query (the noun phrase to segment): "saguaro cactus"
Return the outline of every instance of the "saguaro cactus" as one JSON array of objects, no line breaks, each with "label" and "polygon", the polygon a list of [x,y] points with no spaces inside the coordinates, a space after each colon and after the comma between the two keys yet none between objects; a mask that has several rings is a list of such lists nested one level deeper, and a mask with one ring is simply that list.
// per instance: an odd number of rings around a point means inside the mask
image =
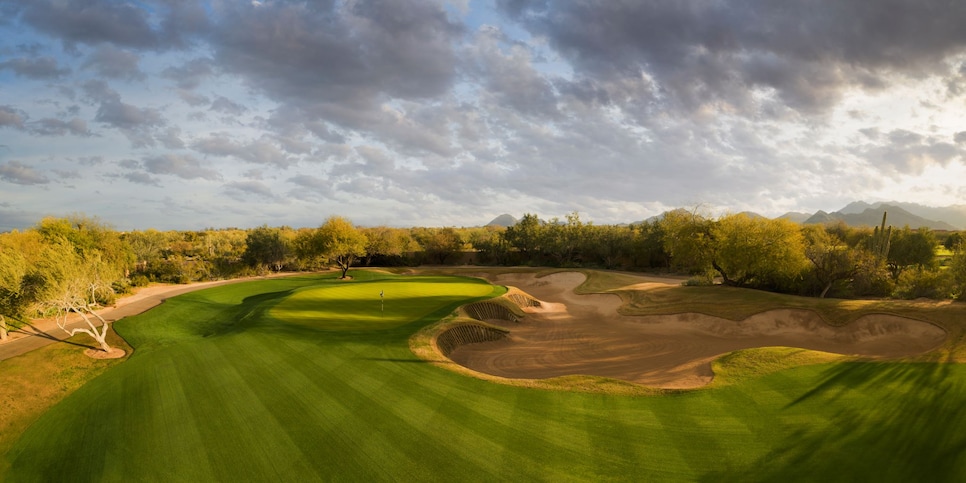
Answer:
[{"label": "saguaro cactus", "polygon": [[884,212],[882,219],[881,226],[875,227],[870,244],[870,248],[873,254],[878,258],[882,260],[886,259],[890,248],[891,240],[892,226],[886,227],[887,212]]}]

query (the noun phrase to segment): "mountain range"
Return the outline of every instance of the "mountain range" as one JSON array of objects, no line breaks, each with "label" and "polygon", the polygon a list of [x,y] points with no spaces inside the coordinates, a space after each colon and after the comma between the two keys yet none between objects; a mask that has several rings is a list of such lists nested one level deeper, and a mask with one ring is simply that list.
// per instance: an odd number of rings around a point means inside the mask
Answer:
[{"label": "mountain range", "polygon": [[[847,205],[838,211],[830,213],[819,211],[800,222],[804,224],[817,223],[824,223],[841,221],[851,226],[875,226],[881,224],[883,212],[888,212],[887,224],[898,227],[908,226],[913,229],[922,227],[926,227],[933,230],[957,230],[966,229],[966,205],[955,205],[944,207],[930,207],[912,203],[892,202],[885,202],[867,203],[860,200]],[[784,218],[795,220],[798,214],[783,214]]]},{"label": "mountain range", "polygon": [[[789,212],[778,217],[802,224],[827,223],[841,221],[850,226],[876,226],[881,223],[883,212],[888,212],[887,224],[896,227],[908,226],[913,229],[923,227],[935,230],[966,230],[966,205],[952,205],[944,207],[933,207],[896,201],[868,203],[863,201],[855,201],[836,211],[829,213],[821,210],[812,214],[800,212]],[[506,227],[516,224],[517,219],[507,213],[497,217],[488,224]],[[758,217],[762,216],[752,212],[744,212],[747,216]],[[650,222],[659,220],[662,216],[656,216],[645,221]]]}]

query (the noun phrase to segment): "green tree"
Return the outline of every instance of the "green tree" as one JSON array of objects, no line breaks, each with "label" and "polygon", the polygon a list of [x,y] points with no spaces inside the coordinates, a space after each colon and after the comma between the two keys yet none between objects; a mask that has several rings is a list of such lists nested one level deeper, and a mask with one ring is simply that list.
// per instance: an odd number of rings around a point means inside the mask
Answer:
[{"label": "green tree", "polygon": [[544,254],[551,258],[557,266],[567,266],[575,263],[584,233],[584,225],[581,221],[577,212],[572,212],[566,216],[566,221],[562,222],[556,217],[543,227],[540,245],[543,249]]},{"label": "green tree", "polygon": [[714,247],[712,265],[721,275],[726,285],[763,287],[788,280],[800,274],[807,263],[804,254],[804,241],[798,225],[785,219],[752,218],[744,214],[739,214],[722,217],[710,228]]},{"label": "green tree", "polygon": [[903,271],[910,267],[915,267],[921,270],[934,267],[935,261],[937,241],[930,229],[924,227],[913,231],[906,225],[903,229],[893,232],[890,248],[886,259],[888,268],[894,282],[898,282]]},{"label": "green tree", "polygon": [[629,259],[637,232],[635,228],[631,227],[613,226],[587,224],[583,228],[580,252],[586,262],[590,262],[608,269],[618,268],[624,260]]},{"label": "green tree", "polygon": [[659,230],[663,235],[664,250],[667,254],[673,267],[694,274],[700,274],[705,276],[709,283],[713,278],[713,264],[715,248],[715,243],[711,232],[715,222],[698,213],[697,209],[691,211],[677,209],[665,213],[658,223]]},{"label": "green tree", "polygon": [[509,247],[504,236],[506,228],[499,226],[489,225],[471,230],[468,235],[468,242],[477,252],[482,263],[494,263],[500,265],[504,265],[508,263]]},{"label": "green tree", "polygon": [[37,261],[41,259],[43,247],[41,239],[35,231],[21,232],[14,231],[10,233],[0,234],[0,342],[6,341],[8,337],[9,323],[22,320],[26,317],[29,308],[35,301],[42,282],[37,275],[35,268]]},{"label": "green tree", "polygon": [[282,235],[281,230],[264,225],[250,231],[246,238],[246,248],[242,258],[246,263],[253,267],[266,266],[277,272],[283,268],[290,256],[291,248],[288,242]]},{"label": "green tree", "polygon": [[951,291],[956,299],[962,301],[966,301],[966,244],[958,244],[950,261],[948,269],[952,283],[952,289]]},{"label": "green tree", "polygon": [[323,225],[318,228],[305,245],[309,254],[323,257],[336,263],[342,271],[341,278],[346,279],[348,271],[357,258],[365,255],[367,242],[366,236],[352,225],[350,221],[342,217],[332,215]]},{"label": "green tree", "polygon": [[[81,332],[91,336],[106,353],[112,350],[106,339],[110,324],[95,311],[102,306],[102,301],[112,300],[115,294],[109,281],[118,278],[117,267],[101,258],[100,253],[81,254],[67,239],[55,240],[46,246],[44,259],[39,263],[38,272],[43,278],[43,285],[37,299],[46,312],[53,312],[58,327],[71,336]],[[72,313],[78,315],[86,326],[72,328],[68,327]],[[94,318],[99,324],[95,324]]]},{"label": "green tree", "polygon": [[508,227],[504,233],[504,237],[508,245],[518,251],[526,261],[531,261],[540,249],[539,245],[542,235],[543,225],[535,214],[526,213],[515,225]]},{"label": "green tree", "polygon": [[446,227],[444,228],[419,228],[413,229],[413,237],[422,248],[428,258],[439,264],[444,264],[446,260],[463,249],[464,243],[459,233],[453,227]]},{"label": "green tree", "polygon": [[369,266],[374,258],[383,260],[383,263],[401,259],[405,254],[414,250],[415,244],[409,230],[382,226],[377,227],[363,228],[359,230],[366,236],[367,241],[365,259],[365,265]]},{"label": "green tree", "polygon": [[962,243],[963,245],[964,238],[961,232],[952,232],[947,236],[943,242],[943,246],[948,250],[953,251],[957,249]]},{"label": "green tree", "polygon": [[811,262],[813,275],[822,287],[820,298],[825,298],[828,293],[836,282],[843,281],[851,279],[858,268],[858,264],[855,258],[853,250],[844,241],[831,233],[822,225],[808,225],[803,230],[805,242],[805,256]]},{"label": "green tree", "polygon": [[632,259],[632,265],[639,267],[669,269],[672,265],[670,256],[666,249],[666,234],[661,223],[650,223],[646,222],[642,224],[634,227],[635,233],[630,251]]},{"label": "green tree", "polygon": [[25,258],[19,253],[14,252],[6,247],[0,246],[0,342],[5,342],[8,337],[7,317],[18,320],[22,315],[26,306],[29,302],[29,298],[25,296],[23,289],[23,282],[28,270]]}]

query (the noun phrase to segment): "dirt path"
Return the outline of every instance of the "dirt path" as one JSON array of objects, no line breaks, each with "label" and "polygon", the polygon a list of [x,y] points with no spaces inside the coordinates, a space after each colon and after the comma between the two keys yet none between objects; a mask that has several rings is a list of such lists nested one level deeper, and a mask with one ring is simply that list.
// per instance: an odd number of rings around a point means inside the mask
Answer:
[{"label": "dirt path", "polygon": [[449,354],[453,361],[480,372],[510,378],[536,379],[575,374],[605,376],[660,388],[692,388],[709,384],[712,378],[711,361],[728,352],[746,348],[784,346],[875,358],[894,358],[919,354],[939,346],[946,337],[945,330],[928,323],[890,315],[868,315],[844,327],[829,326],[815,313],[805,310],[774,310],[755,315],[740,322],[694,313],[665,316],[622,316],[616,312],[622,301],[617,295],[576,295],[573,290],[584,281],[584,275],[570,271],[539,278],[529,274],[505,274],[491,278],[494,283],[516,286],[542,301],[542,307],[524,309],[530,314],[520,323],[501,322],[511,331],[509,337],[499,341],[465,345]]},{"label": "dirt path", "polygon": [[[96,312],[108,322],[113,322],[129,316],[140,314],[160,304],[168,298],[210,287],[261,279],[298,275],[302,275],[306,273],[280,273],[261,277],[250,277],[209,282],[201,282],[184,285],[155,285],[139,289],[135,294],[119,299],[115,305]],[[11,358],[53,343],[63,341],[68,337],[67,333],[59,328],[53,319],[34,319],[29,325],[12,331],[8,340],[0,344],[0,360]],[[68,324],[68,329],[87,326],[80,317],[74,316]],[[91,348],[97,345],[91,340]]]}]

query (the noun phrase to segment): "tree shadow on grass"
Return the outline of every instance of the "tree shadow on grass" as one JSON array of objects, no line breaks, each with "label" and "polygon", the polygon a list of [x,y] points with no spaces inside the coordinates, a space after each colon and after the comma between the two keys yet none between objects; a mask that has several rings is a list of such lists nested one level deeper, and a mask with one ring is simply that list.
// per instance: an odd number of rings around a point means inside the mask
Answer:
[{"label": "tree shadow on grass", "polygon": [[[26,335],[30,337],[37,337],[70,345],[92,349],[99,348],[96,346],[76,342],[69,340],[66,333],[63,338],[44,331],[29,322],[21,322],[24,325],[10,332],[18,332]],[[31,330],[25,330],[27,326]]]},{"label": "tree shadow on grass", "polygon": [[962,411],[966,398],[966,370],[956,363],[909,363],[853,362],[833,365],[823,376],[819,383],[779,411],[778,418],[797,422],[785,425],[785,434],[773,450],[747,467],[712,471],[704,476],[703,481],[963,481],[966,477],[966,412]]}]

